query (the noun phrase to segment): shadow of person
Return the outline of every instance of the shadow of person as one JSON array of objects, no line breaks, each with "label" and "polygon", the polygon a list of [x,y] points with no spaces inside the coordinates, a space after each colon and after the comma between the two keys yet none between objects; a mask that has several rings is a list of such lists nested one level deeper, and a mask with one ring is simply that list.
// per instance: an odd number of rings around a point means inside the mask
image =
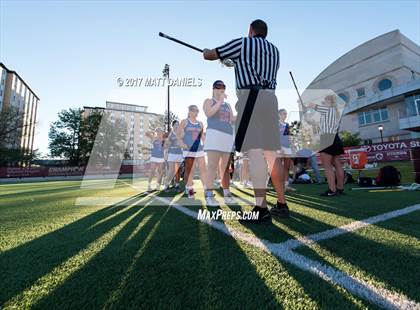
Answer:
[{"label": "shadow of person", "polygon": [[130,206],[141,201],[145,202],[150,198],[142,193],[131,197],[117,203],[101,209],[65,226],[0,254],[0,265],[2,269],[2,279],[0,283],[0,304],[2,304],[25,289],[30,287],[40,278],[86,247],[107,232],[130,216],[144,206]]},{"label": "shadow of person", "polygon": [[231,308],[246,307],[250,304],[260,306],[264,308],[281,308],[275,297],[257,272],[244,250],[234,239],[195,219],[180,212],[172,207],[165,218],[163,218],[158,228],[142,254],[136,262],[120,296],[113,303],[114,307],[129,308],[160,308],[164,307],[177,308]]}]

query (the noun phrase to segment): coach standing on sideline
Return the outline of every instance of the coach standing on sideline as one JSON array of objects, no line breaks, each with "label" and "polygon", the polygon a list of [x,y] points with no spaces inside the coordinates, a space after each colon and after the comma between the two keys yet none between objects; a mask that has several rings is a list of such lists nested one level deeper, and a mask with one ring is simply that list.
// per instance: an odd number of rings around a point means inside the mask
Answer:
[{"label": "coach standing on sideline", "polygon": [[277,99],[275,95],[276,79],[280,61],[278,49],[271,43],[266,40],[267,32],[267,24],[261,20],[255,20],[250,24],[248,37],[238,38],[212,50],[204,49],[203,56],[206,60],[223,60],[230,59],[234,63],[238,101],[236,107],[238,114],[235,126],[236,130],[235,145],[236,151],[241,152],[247,151],[249,156],[251,177],[253,183],[256,205],[253,210],[259,214],[258,220],[248,220],[252,222],[271,222],[271,215],[267,207],[266,193],[267,171],[267,164],[270,171],[273,184],[277,193],[277,205],[270,210],[272,214],[284,217],[289,217],[289,210],[284,197],[283,170],[281,161],[277,159],[276,151],[280,149],[277,113],[278,109]]}]

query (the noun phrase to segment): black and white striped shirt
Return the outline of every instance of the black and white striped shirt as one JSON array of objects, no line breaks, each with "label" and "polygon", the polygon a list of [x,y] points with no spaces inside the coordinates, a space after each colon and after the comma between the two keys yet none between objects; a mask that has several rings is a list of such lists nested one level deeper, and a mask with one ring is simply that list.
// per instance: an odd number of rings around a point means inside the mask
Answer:
[{"label": "black and white striped shirt", "polygon": [[340,123],[340,115],[336,108],[337,107],[329,107],[320,105],[316,105],[315,110],[321,114],[320,119],[320,126],[319,124],[321,134],[328,134],[326,133],[334,134],[338,132],[338,130]]},{"label": "black and white striped shirt", "polygon": [[276,88],[276,78],[280,63],[280,58],[278,49],[264,38],[258,36],[254,37],[246,37],[233,40],[217,48],[216,51],[221,60],[230,59],[234,62],[236,81],[236,88],[239,89],[249,88],[251,86],[261,86],[265,88],[274,89]]}]

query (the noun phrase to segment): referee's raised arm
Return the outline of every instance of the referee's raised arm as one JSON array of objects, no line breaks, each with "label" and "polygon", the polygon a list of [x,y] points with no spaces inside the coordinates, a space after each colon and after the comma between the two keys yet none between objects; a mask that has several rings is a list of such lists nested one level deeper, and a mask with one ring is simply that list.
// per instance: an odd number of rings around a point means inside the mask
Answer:
[{"label": "referee's raised arm", "polygon": [[205,60],[209,60],[211,61],[219,59],[219,57],[216,51],[216,49],[204,49],[203,52],[203,57]]},{"label": "referee's raised arm", "polygon": [[233,60],[239,57],[241,51],[243,38],[239,38],[234,40],[233,40],[217,48],[211,49],[204,49],[203,51],[203,55],[204,59],[209,60],[215,60],[219,59],[222,60],[229,59]]}]

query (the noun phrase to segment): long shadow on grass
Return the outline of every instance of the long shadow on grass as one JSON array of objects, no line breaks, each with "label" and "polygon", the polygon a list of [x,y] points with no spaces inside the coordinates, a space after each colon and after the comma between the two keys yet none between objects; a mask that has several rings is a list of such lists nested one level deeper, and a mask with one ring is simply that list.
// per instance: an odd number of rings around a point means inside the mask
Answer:
[{"label": "long shadow on grass", "polygon": [[137,211],[140,206],[133,208],[126,206],[135,203],[144,198],[144,194],[139,194],[113,205],[106,207],[83,218],[67,225],[62,228],[42,236],[17,247],[0,254],[1,277],[0,288],[0,304],[2,304],[14,296],[32,285],[35,281],[49,272],[64,261],[71,257],[124,220]]},{"label": "long shadow on grass", "polygon": [[418,226],[420,222],[420,211],[417,211],[414,213],[403,216],[397,218],[397,220],[391,220],[375,224],[377,226],[401,234],[403,234],[407,236],[416,238],[420,240],[420,230]]},{"label": "long shadow on grass", "polygon": [[350,219],[358,220],[399,209],[413,204],[417,202],[418,204],[418,198],[416,197],[416,193],[406,192],[396,192],[374,193],[354,191],[347,191],[344,196],[335,197],[331,197],[322,201],[322,198],[300,193],[296,193],[290,194],[286,199],[318,210],[319,210],[349,218]]},{"label": "long shadow on grass", "polygon": [[[248,258],[234,240],[172,208],[150,205],[132,219],[117,233],[109,244],[84,266],[71,276],[61,285],[39,302],[35,308],[44,309],[52,307],[81,308],[118,308],[122,309],[179,308],[216,308],[247,307],[280,308],[273,295],[255,271]],[[135,229],[141,221],[144,221],[141,229]]]},{"label": "long shadow on grass", "polygon": [[121,230],[116,233],[108,244],[88,262],[74,273],[62,284],[45,297],[35,305],[34,309],[44,309],[66,307],[77,309],[87,308],[92,309],[97,309],[111,306],[127,288],[126,285],[131,273],[134,272],[136,260],[143,254],[144,246],[154,234],[160,222],[167,212],[169,207],[151,205],[143,207],[137,206],[131,207],[139,212],[123,226]]},{"label": "long shadow on grass", "polygon": [[[358,309],[358,307],[346,296],[341,292],[337,290],[334,286],[318,277],[289,264],[284,262],[276,257],[290,276],[296,280],[310,298],[317,303],[319,308],[330,309]],[[291,229],[304,235],[306,234],[333,228],[335,227],[291,211],[291,217],[286,219],[281,219],[273,218],[273,222],[277,221]],[[243,224],[249,229],[260,239],[273,239],[273,235],[283,234],[282,241],[292,238],[290,234],[275,225]]]},{"label": "long shadow on grass", "polygon": [[[303,235],[315,233],[329,229],[335,228],[335,226],[330,225],[298,212],[294,212],[292,207],[290,217],[286,219],[279,218],[273,217],[273,222],[276,223],[276,222],[284,226],[289,230],[296,232]],[[272,242],[278,242],[285,241],[295,237],[284,229],[276,225],[262,225],[246,224],[246,226],[253,231],[255,235],[259,238],[268,240]],[[233,192],[232,191],[232,195],[236,197],[240,197]]]},{"label": "long shadow on grass", "polygon": [[[320,246],[331,253],[363,271],[401,291],[410,298],[416,300],[420,300],[420,277],[418,277],[419,250],[407,249],[406,245],[404,249],[382,243],[366,238],[361,235],[353,233],[350,233],[333,239],[320,242]],[[305,247],[297,251],[319,261],[323,261],[319,254],[309,248]]]},{"label": "long shadow on grass", "polygon": [[206,225],[172,208],[162,221],[147,246],[142,256],[137,260],[132,272],[127,280],[125,288],[112,305],[116,308],[171,308],[175,309],[190,308],[257,308],[280,308],[274,296],[260,277],[253,266],[236,241]]}]

